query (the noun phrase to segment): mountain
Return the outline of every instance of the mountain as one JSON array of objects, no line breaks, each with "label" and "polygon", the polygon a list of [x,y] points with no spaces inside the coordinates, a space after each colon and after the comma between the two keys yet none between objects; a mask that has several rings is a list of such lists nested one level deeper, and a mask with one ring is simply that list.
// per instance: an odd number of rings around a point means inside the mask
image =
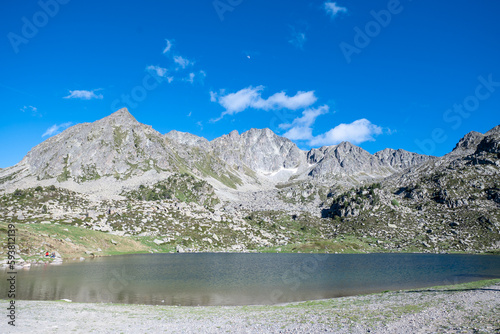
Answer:
[{"label": "mountain", "polygon": [[[303,151],[288,139],[279,136],[269,129],[251,129],[241,134],[235,131],[210,141],[192,134],[177,131],[161,134],[150,126],[139,123],[126,109],[122,109],[96,122],[76,125],[34,147],[17,165],[0,170],[0,236],[10,222],[19,224],[21,254],[31,257],[47,245],[68,256],[76,257],[106,249],[112,254],[116,243],[140,243],[137,249],[161,252],[178,250],[214,251],[365,252],[397,251],[416,252],[497,252],[500,247],[500,125],[485,133],[472,132],[465,135],[450,153],[442,157],[433,157],[389,148],[372,154],[348,142]],[[92,249],[81,238],[88,230],[110,233],[124,238],[99,244],[98,250]],[[50,224],[51,234],[32,233],[33,223]]]},{"label": "mountain", "polygon": [[0,187],[11,190],[20,187],[31,186],[40,182],[45,185],[54,184],[86,193],[89,189],[101,189],[108,185],[107,192],[118,194],[126,187],[134,187],[140,182],[154,183],[162,180],[172,173],[190,173],[224,191],[228,189],[270,189],[279,183],[297,180],[311,182],[324,186],[338,183],[348,186],[371,180],[385,177],[403,169],[420,164],[431,157],[399,150],[388,149],[373,155],[358,147],[347,142],[304,152],[288,139],[277,135],[269,129],[251,129],[241,134],[236,131],[210,141],[195,135],[174,130],[164,135],[156,131],[150,126],[139,123],[126,109],[121,109],[111,115],[95,122],[76,125],[34,147],[18,165],[0,171]]},{"label": "mountain", "polygon": [[335,197],[328,209],[324,210],[324,216],[340,219],[343,223],[338,233],[350,233],[349,229],[358,229],[369,235],[378,236],[384,235],[392,240],[386,244],[388,248],[408,248],[422,246],[433,251],[488,249],[498,249],[500,245],[500,127],[497,126],[486,133],[470,132],[459,141],[453,151],[442,157],[426,161],[387,178],[379,183],[351,189]]},{"label": "mountain", "polygon": [[97,179],[107,176],[112,176],[118,179],[131,177],[137,175],[139,171],[156,170],[170,170],[175,164],[174,160],[175,154],[167,144],[164,136],[150,127],[140,123],[124,108],[97,122],[76,125],[42,143],[31,150],[22,161],[28,166],[30,174],[41,180],[55,178],[60,182],[70,179],[80,182]]}]

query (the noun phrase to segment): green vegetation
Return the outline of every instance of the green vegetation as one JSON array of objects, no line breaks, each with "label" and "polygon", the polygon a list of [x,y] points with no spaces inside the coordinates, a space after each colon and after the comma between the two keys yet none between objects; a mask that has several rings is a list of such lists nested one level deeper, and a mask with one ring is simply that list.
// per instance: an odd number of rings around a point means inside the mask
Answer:
[{"label": "green vegetation", "polygon": [[218,180],[225,185],[231,188],[236,189],[238,185],[242,185],[242,180],[238,177],[230,172],[227,172],[227,174],[221,173],[214,170],[214,166],[223,164],[216,158],[209,154],[204,155],[204,159],[196,163],[195,162],[195,166],[198,170],[202,172],[204,176],[208,176],[212,177],[217,180]]},{"label": "green vegetation", "polygon": [[65,158],[64,156],[64,163],[63,172],[57,177],[57,181],[59,182],[63,182],[68,180],[71,176],[71,173],[68,168],[69,155],[68,154]]},{"label": "green vegetation", "polygon": [[[34,224],[16,223],[16,243],[19,247],[19,253],[24,260],[46,260],[42,255],[47,251],[58,251],[63,258],[86,257],[91,256],[85,251],[92,251],[94,255],[101,256],[134,253],[147,253],[150,249],[147,244],[130,239],[66,224]],[[0,222],[0,240],[7,242],[7,223]]]},{"label": "green vegetation", "polygon": [[164,181],[159,182],[151,186],[147,186],[141,185],[138,190],[125,193],[122,195],[132,199],[148,201],[156,201],[176,198],[177,199],[182,202],[195,202],[201,205],[211,207],[219,203],[212,187],[206,181],[200,180],[189,174],[184,173],[182,174],[174,174],[170,176]]},{"label": "green vegetation", "polygon": [[101,178],[101,176],[98,172],[96,167],[95,164],[90,164],[88,165],[82,166],[82,170],[83,172],[82,176],[78,177],[78,181],[79,183],[93,180],[97,180]]},{"label": "green vegetation", "polygon": [[125,138],[126,138],[127,134],[125,130],[122,131],[121,126],[118,126],[113,128],[113,134],[114,142],[115,146],[117,149],[121,147]]}]

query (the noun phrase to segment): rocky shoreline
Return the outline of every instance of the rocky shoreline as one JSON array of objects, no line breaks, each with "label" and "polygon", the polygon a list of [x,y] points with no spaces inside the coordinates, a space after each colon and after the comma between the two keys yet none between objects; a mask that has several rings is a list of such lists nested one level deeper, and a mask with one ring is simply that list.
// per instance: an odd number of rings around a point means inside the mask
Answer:
[{"label": "rocky shoreline", "polygon": [[[212,307],[183,307],[138,305],[73,303],[62,301],[17,301],[18,313],[15,330],[4,320],[0,325],[0,330],[4,333],[65,333],[69,332],[84,333],[143,333],[150,332],[187,333],[220,333],[224,332],[247,333],[427,333],[435,332],[446,333],[494,333],[500,331],[500,280],[490,280],[451,286],[389,292],[366,295],[272,306]],[[8,301],[0,301],[5,306]]]}]

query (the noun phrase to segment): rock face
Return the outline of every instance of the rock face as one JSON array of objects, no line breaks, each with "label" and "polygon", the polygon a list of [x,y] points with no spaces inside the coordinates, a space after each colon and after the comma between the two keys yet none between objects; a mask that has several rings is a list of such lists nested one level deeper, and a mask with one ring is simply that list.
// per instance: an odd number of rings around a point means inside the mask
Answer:
[{"label": "rock face", "polygon": [[172,169],[174,153],[166,144],[164,136],[151,128],[136,121],[134,117],[124,108],[109,116],[91,124],[87,123],[74,126],[33,148],[22,161],[29,166],[30,173],[40,179],[56,178],[60,182],[70,179],[80,182],[99,179],[104,176],[116,176],[117,179],[133,177],[143,171],[154,169],[167,170]]},{"label": "rock face", "polygon": [[462,138],[457,144],[453,150],[450,154],[456,154],[460,155],[469,154],[473,153],[477,147],[477,146],[482,139],[486,136],[481,133],[475,131],[471,131]]},{"label": "rock face", "polygon": [[350,175],[356,175],[364,173],[368,174],[367,177],[374,176],[385,176],[391,173],[390,169],[386,168],[377,157],[358,147],[348,142],[343,142],[335,146],[325,147],[318,149],[313,149],[308,152],[308,163],[315,165],[308,174],[314,178],[325,179],[332,175],[337,175],[341,176]]},{"label": "rock face", "polygon": [[[400,247],[404,247],[411,243],[412,238],[417,238],[434,251],[438,250],[457,249],[468,251],[479,248],[488,249],[498,249],[500,234],[500,127],[496,127],[483,135],[476,132],[469,133],[461,139],[452,152],[442,157],[426,161],[387,178],[380,183],[354,188],[335,197],[332,201],[330,208],[324,212],[326,216],[342,219],[345,227],[358,228],[373,236],[390,235],[392,239],[400,240]],[[381,227],[380,223],[386,223],[396,227],[390,230]],[[363,221],[363,227],[358,223]]]},{"label": "rock face", "polygon": [[[204,138],[175,130],[163,135],[146,125],[140,123],[124,108],[96,122],[76,125],[34,147],[20,163],[10,168],[0,170],[0,187],[11,184],[11,190],[18,181],[25,180],[30,186],[39,181],[55,184],[84,184],[89,181],[101,182],[103,187],[113,180],[116,193],[120,193],[123,184],[135,185],[133,181],[147,174],[149,183],[160,182],[173,173],[190,173],[213,184],[217,188],[226,187],[235,189],[250,185],[254,189],[264,184],[273,186],[280,182],[305,181],[328,187],[336,183],[348,186],[364,181],[379,179],[410,167],[416,166],[434,158],[400,150],[386,149],[373,155],[356,146],[344,141],[338,145],[313,149],[307,152],[300,149],[290,140],[277,135],[269,129],[251,129],[241,134],[236,131],[210,141]],[[79,187],[79,191],[85,192],[87,187]]]},{"label": "rock face", "polygon": [[266,173],[276,172],[281,169],[291,169],[305,166],[305,153],[299,149],[296,145],[287,138],[279,137],[269,129],[252,129],[239,135],[237,131],[233,131],[229,134],[213,140],[211,144],[215,154],[230,165],[245,166],[254,171]]},{"label": "rock face", "polygon": [[391,167],[396,170],[403,170],[415,166],[417,166],[431,159],[431,157],[414,153],[401,149],[396,150],[388,148],[374,154],[379,160],[383,165]]},{"label": "rock face", "polygon": [[171,140],[181,144],[184,145],[201,147],[208,146],[209,142],[208,140],[202,137],[199,137],[195,135],[189,133],[173,130],[168,133],[165,136]]}]

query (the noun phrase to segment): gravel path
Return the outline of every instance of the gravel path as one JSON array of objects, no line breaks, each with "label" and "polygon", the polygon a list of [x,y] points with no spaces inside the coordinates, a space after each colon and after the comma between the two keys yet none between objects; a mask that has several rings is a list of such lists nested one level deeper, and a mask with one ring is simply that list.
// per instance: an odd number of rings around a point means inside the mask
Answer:
[{"label": "gravel path", "polygon": [[[17,301],[17,316],[15,329],[7,324],[6,316],[1,316],[0,333],[181,333],[436,333],[500,333],[500,282],[495,285],[471,290],[458,289],[402,291],[290,304],[281,306],[211,307],[189,307],[101,304],[37,301]],[[0,300],[1,310],[7,305],[7,301]]]}]

